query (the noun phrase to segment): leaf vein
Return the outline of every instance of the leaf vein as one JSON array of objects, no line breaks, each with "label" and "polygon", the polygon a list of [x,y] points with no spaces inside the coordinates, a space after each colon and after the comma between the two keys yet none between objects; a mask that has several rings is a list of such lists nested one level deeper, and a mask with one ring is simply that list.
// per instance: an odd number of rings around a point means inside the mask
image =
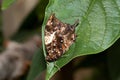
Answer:
[{"label": "leaf vein", "polygon": [[105,38],[105,34],[107,33],[107,17],[106,16],[107,14],[103,4],[101,0],[100,4],[101,2],[101,6],[103,10],[105,18],[105,24],[104,33],[101,45],[101,49],[103,47]]}]

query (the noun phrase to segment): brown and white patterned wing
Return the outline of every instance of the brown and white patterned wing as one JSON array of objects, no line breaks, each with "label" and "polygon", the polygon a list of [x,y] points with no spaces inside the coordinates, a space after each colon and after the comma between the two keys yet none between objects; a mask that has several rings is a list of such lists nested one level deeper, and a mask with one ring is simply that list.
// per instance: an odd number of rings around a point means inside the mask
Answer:
[{"label": "brown and white patterned wing", "polygon": [[61,55],[65,53],[65,50],[66,52],[75,40],[76,37],[75,32],[75,28],[78,24],[78,20],[75,24],[72,25],[64,23],[59,20],[55,17],[55,14],[52,14],[48,20],[48,21],[45,28],[45,44],[47,53],[46,60],[46,61],[51,62],[56,61],[60,56],[61,58]]}]

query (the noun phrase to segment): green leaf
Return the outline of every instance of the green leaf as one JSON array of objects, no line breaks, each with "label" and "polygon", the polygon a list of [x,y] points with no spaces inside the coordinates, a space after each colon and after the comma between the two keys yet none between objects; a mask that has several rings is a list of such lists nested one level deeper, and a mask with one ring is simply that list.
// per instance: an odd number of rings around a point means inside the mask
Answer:
[{"label": "green leaf", "polygon": [[12,4],[17,0],[2,0],[2,10],[4,10],[8,8],[10,5],[11,7],[11,3]]},{"label": "green leaf", "polygon": [[[42,27],[42,33],[43,47],[45,57],[46,55],[46,54],[44,42],[44,32],[46,23],[49,17],[54,12],[58,19],[59,19],[63,22],[72,24],[78,19],[80,20],[79,24],[76,29],[76,31],[77,37],[75,42],[65,54],[59,59],[55,62],[50,62],[52,63],[47,64],[47,69],[46,80],[49,80],[58,70],[57,66],[58,67],[60,68],[62,67],[74,58],[78,56],[86,55],[91,54],[95,54],[105,50],[106,49],[112,45],[120,36],[120,0],[50,0],[48,5],[46,9],[45,18]],[[56,63],[57,67],[55,65]]]},{"label": "green leaf", "polygon": [[27,80],[34,80],[37,76],[41,74],[43,70],[44,71],[46,69],[46,65],[45,58],[44,57],[42,48],[40,48],[35,54],[33,58],[33,59],[30,71],[28,75]]}]

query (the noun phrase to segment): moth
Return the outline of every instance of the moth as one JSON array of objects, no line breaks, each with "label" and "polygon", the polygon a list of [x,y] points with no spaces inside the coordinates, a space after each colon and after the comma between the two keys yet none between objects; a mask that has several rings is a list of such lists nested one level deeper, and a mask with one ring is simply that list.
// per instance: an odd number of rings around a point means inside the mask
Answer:
[{"label": "moth", "polygon": [[76,26],[79,24],[79,20],[76,20],[76,21],[73,25],[61,22],[58,18],[56,18],[55,14],[51,14],[49,18],[45,27],[45,45],[47,54],[46,57],[46,61],[49,62],[53,62],[60,58],[69,48],[75,41],[76,37],[75,30]]}]

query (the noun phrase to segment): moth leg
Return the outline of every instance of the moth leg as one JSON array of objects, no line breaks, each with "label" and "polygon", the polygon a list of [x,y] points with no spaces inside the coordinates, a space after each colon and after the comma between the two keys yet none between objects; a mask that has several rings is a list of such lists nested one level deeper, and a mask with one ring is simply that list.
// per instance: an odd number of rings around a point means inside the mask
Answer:
[{"label": "moth leg", "polygon": [[[56,67],[60,72],[60,67],[55,63],[57,62],[53,62],[55,68]],[[49,66],[49,62],[45,62],[48,64]]]},{"label": "moth leg", "polygon": [[55,63],[57,62],[54,62],[54,67],[56,67],[60,72],[60,67]]},{"label": "moth leg", "polygon": [[50,62],[46,61],[47,65],[49,65],[49,63]]},{"label": "moth leg", "polygon": [[69,56],[71,54],[65,54],[60,57],[65,58]]}]

